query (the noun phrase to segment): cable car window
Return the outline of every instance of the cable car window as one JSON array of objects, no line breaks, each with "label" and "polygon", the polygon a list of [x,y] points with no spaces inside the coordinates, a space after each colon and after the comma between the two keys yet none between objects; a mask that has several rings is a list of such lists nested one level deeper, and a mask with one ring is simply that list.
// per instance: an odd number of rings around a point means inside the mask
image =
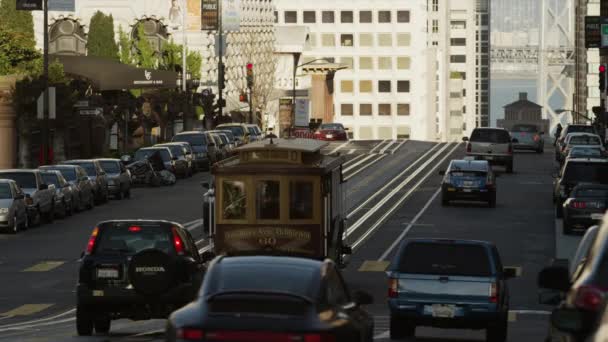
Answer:
[{"label": "cable car window", "polygon": [[263,220],[276,220],[280,219],[280,182],[272,180],[265,180],[256,182],[256,206],[257,218]]},{"label": "cable car window", "polygon": [[270,151],[270,158],[273,159],[288,159],[288,151]]},{"label": "cable car window", "polygon": [[290,219],[313,219],[313,183],[308,181],[292,181],[290,184]]},{"label": "cable car window", "polygon": [[223,197],[222,202],[223,218],[229,220],[233,220],[246,219],[247,200],[246,199],[246,186],[244,181],[234,181],[224,180],[222,184]]},{"label": "cable car window", "polygon": [[252,151],[254,152],[250,152],[250,159],[253,160],[259,160],[268,159],[266,151]]}]

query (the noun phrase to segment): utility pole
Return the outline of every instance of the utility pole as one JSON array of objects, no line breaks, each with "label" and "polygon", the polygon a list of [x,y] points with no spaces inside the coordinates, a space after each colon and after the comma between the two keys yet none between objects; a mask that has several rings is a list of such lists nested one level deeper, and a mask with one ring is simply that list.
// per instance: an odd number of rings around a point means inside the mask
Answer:
[{"label": "utility pole", "polygon": [[253,104],[253,83],[254,79],[253,70],[253,65],[252,63],[248,63],[246,67],[247,69],[246,78],[249,95],[248,101],[249,103],[249,124],[253,124],[253,117],[254,113]]},{"label": "utility pole", "polygon": [[[606,110],[606,90],[600,92],[600,106],[602,109],[602,116],[595,120],[601,123],[600,129],[601,129],[600,135],[604,138],[604,142],[606,139],[606,124],[605,120],[606,120],[605,114]],[[599,48],[600,58],[600,62],[605,68],[608,61],[608,49]],[[601,0],[600,5],[600,17],[608,17],[608,0]],[[602,76],[599,78],[602,79]]]},{"label": "utility pole", "polygon": [[224,73],[223,56],[224,53],[223,48],[223,34],[222,11],[222,0],[218,0],[218,41],[219,39],[218,54],[218,113],[221,119],[223,116],[223,89],[225,85]]},{"label": "utility pole", "polygon": [[183,0],[182,13],[182,32],[183,36],[182,57],[182,89],[185,94],[187,87],[186,83],[187,81],[186,77],[187,67],[187,63],[186,65],[187,57],[187,42],[186,29],[187,21],[186,23],[187,18],[186,14],[187,10],[187,0]]},{"label": "utility pole", "polygon": [[43,110],[42,137],[42,164],[45,165],[50,163],[50,158],[49,153],[50,149],[49,114],[49,58],[48,54],[49,50],[48,17],[48,0],[43,0],[43,37],[44,42],[43,51]]}]

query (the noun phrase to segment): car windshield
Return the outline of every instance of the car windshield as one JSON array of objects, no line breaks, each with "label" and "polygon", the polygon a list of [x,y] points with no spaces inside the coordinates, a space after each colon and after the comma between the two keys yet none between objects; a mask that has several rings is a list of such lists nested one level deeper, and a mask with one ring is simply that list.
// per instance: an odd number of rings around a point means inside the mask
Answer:
[{"label": "car windshield", "polygon": [[591,126],[568,126],[567,131],[567,133],[588,133],[595,134],[594,128]]},{"label": "car windshield", "polygon": [[587,148],[581,147],[575,147],[569,153],[570,157],[591,157],[589,158],[598,157],[603,157],[602,151],[598,148],[592,147]]},{"label": "car windshield", "polygon": [[167,150],[163,148],[164,149],[152,149],[138,150],[135,155],[135,160],[138,161],[148,158],[154,154],[155,152],[160,151],[161,157],[163,161],[167,161],[171,160],[171,156]]},{"label": "car windshield", "polygon": [[487,172],[482,171],[466,170],[452,170],[450,173],[451,176],[458,177],[485,177],[487,176]]},{"label": "car windshield", "polygon": [[492,270],[488,254],[483,246],[467,244],[425,243],[414,242],[406,245],[404,252],[399,258],[398,271],[404,273],[442,275],[481,276],[492,276]]},{"label": "car windshield", "polygon": [[20,172],[15,172],[13,173],[0,173],[0,179],[9,179],[13,180],[23,189],[38,189],[37,185],[36,178],[34,173]]},{"label": "car windshield", "polygon": [[536,125],[514,125],[512,131],[515,132],[523,132],[534,133],[539,131]]},{"label": "car windshield", "polygon": [[10,188],[9,184],[5,183],[0,183],[0,199],[11,199],[12,197],[11,189]]},{"label": "car windshield", "polygon": [[90,162],[76,162],[70,164],[77,165],[78,165],[85,169],[89,177],[90,176],[95,177],[97,174],[96,169],[94,164]]},{"label": "car windshield", "polygon": [[100,161],[101,166],[106,173],[120,173],[120,167],[119,162],[113,161]]},{"label": "car windshield", "polygon": [[125,225],[104,227],[101,233],[95,249],[95,253],[122,253],[131,255],[147,249],[157,249],[169,254],[174,254],[174,249],[169,230],[161,226],[160,225]]},{"label": "car windshield", "polygon": [[242,127],[240,126],[226,126],[220,128],[223,129],[230,130],[236,138],[237,137],[243,137],[244,135],[244,131]]},{"label": "car windshield", "polygon": [[59,187],[60,186],[58,178],[56,174],[50,173],[42,173],[42,177],[45,183],[54,185],[57,187]]},{"label": "car windshield", "polygon": [[204,134],[181,134],[174,136],[172,139],[173,142],[186,142],[190,144],[192,146],[202,146],[207,144],[207,142],[206,138]]},{"label": "car windshield", "polygon": [[601,143],[600,139],[596,136],[587,135],[583,135],[581,136],[572,136],[569,140],[569,145],[601,145]]},{"label": "car windshield", "polygon": [[576,191],[575,196],[576,197],[583,197],[600,198],[604,198],[608,199],[608,189],[604,188],[581,188]]},{"label": "car windshield", "polygon": [[510,138],[509,134],[505,131],[501,130],[481,129],[477,129],[472,132],[470,142],[483,142],[498,143],[502,144],[510,142]]},{"label": "car windshield", "polygon": [[76,173],[74,169],[59,169],[59,170],[67,181],[73,181],[77,179]]},{"label": "car windshield", "polygon": [[183,155],[184,153],[184,152],[181,146],[175,145],[169,145],[167,146],[171,151],[172,155],[178,157]]},{"label": "car windshield", "polygon": [[608,184],[608,163],[595,163],[576,162],[567,164],[563,177],[563,181],[572,183],[589,182],[593,182],[603,184]]}]

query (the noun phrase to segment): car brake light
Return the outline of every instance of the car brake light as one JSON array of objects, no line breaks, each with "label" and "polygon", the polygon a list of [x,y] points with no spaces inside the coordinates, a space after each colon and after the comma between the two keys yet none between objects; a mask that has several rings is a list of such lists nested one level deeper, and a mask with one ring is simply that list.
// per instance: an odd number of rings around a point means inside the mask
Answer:
[{"label": "car brake light", "polygon": [[490,289],[490,302],[495,303],[499,302],[498,301],[498,294],[499,290],[498,285],[497,283],[492,283]]},{"label": "car brake light", "polygon": [[89,255],[93,252],[93,250],[95,247],[97,237],[99,232],[99,228],[97,227],[95,227],[88,241],[86,250],[86,254]]},{"label": "car brake light", "polygon": [[256,331],[215,331],[202,334],[202,337],[207,341],[224,341],[255,342],[261,341],[268,342],[335,342],[336,340],[334,335],[322,333],[322,334],[317,333],[305,334],[281,333]]},{"label": "car brake light", "polygon": [[398,292],[399,280],[396,278],[390,278],[389,280],[388,297],[391,298],[395,298],[398,296]]},{"label": "car brake light", "polygon": [[191,328],[185,328],[181,329],[178,329],[176,335],[177,339],[188,340],[202,340],[204,335],[203,331],[199,329]]},{"label": "car brake light", "polygon": [[131,232],[137,232],[141,231],[141,227],[137,226],[131,226],[127,229]]},{"label": "car brake light", "polygon": [[604,293],[599,289],[593,286],[581,286],[578,290],[576,296],[575,302],[575,306],[582,309],[593,311],[599,310],[604,298]]},{"label": "car brake light", "polygon": [[184,252],[184,247],[183,242],[181,238],[177,232],[177,230],[174,226],[172,229],[173,238],[173,242],[175,250],[178,255],[182,255]]},{"label": "car brake light", "polygon": [[472,147],[470,143],[468,143],[466,148],[466,152],[470,152],[472,151]]},{"label": "car brake light", "polygon": [[577,209],[585,209],[586,207],[586,202],[575,201],[571,201],[573,202],[570,202],[570,207]]}]

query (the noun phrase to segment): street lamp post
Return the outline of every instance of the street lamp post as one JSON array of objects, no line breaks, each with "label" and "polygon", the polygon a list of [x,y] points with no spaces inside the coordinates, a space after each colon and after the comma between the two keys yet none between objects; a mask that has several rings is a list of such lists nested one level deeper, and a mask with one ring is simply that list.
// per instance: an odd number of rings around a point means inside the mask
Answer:
[{"label": "street lamp post", "polygon": [[187,58],[187,42],[186,27],[187,23],[186,20],[187,4],[186,0],[183,0],[182,13],[182,32],[183,36],[182,57],[182,90],[186,93],[186,86]]},{"label": "street lamp post", "polygon": [[41,145],[42,153],[42,165],[50,164],[50,158],[49,154],[50,150],[49,127],[49,55],[49,44],[48,21],[48,0],[44,0],[43,3],[43,57],[43,111],[42,134],[42,147]]}]

